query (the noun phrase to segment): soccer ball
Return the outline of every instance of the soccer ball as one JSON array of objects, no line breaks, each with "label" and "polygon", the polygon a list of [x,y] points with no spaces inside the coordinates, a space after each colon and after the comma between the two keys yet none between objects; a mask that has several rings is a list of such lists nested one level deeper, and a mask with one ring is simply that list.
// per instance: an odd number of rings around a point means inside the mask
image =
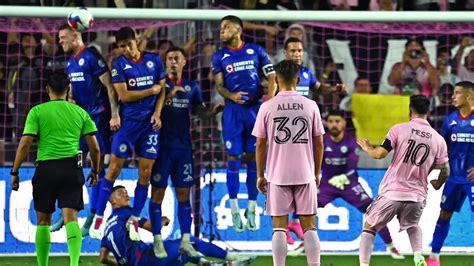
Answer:
[{"label": "soccer ball", "polygon": [[80,7],[73,10],[68,14],[67,18],[67,22],[70,27],[75,30],[79,32],[84,32],[90,28],[93,25],[94,21],[92,14],[84,7]]}]

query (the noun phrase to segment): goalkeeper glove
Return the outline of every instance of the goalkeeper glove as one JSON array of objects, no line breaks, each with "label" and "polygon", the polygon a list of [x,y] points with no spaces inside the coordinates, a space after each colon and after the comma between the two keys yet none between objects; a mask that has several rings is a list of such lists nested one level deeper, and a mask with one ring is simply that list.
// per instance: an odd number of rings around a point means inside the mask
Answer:
[{"label": "goalkeeper glove", "polygon": [[335,176],[330,179],[329,180],[329,184],[330,184],[335,187],[341,190],[344,190],[344,186],[350,184],[350,180],[348,178],[345,174],[343,174]]}]

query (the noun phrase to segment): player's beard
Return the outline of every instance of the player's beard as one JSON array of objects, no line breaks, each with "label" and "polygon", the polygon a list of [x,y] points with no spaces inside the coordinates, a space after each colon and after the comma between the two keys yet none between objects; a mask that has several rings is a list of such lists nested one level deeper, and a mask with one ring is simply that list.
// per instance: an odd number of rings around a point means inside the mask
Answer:
[{"label": "player's beard", "polygon": [[341,133],[343,131],[336,128],[330,128],[329,131],[331,136],[334,137],[338,137]]},{"label": "player's beard", "polygon": [[234,34],[226,40],[222,40],[222,42],[226,45],[231,45],[237,38],[237,34],[239,33],[236,33]]}]

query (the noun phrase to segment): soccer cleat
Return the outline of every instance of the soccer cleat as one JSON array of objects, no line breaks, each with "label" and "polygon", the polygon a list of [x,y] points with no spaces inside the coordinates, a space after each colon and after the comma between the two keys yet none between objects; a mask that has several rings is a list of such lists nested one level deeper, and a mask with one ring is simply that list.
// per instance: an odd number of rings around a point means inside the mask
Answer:
[{"label": "soccer cleat", "polygon": [[427,263],[423,260],[419,260],[421,261],[415,262],[415,266],[427,266]]},{"label": "soccer cleat", "polygon": [[244,215],[247,220],[247,222],[246,226],[249,231],[256,231],[257,228],[255,220],[255,211],[251,211],[248,209],[247,208],[244,214]]},{"label": "soccer cleat", "polygon": [[393,259],[397,259],[401,260],[406,258],[401,254],[399,252],[394,246],[393,248],[389,248],[388,251]]},{"label": "soccer cleat", "polygon": [[291,235],[291,234],[290,230],[287,230],[286,232],[287,242],[289,245],[293,245],[295,241]]},{"label": "soccer cleat", "polygon": [[129,238],[133,241],[140,241],[140,237],[138,229],[139,229],[138,220],[136,220],[132,218],[130,218],[128,222],[129,224]]},{"label": "soccer cleat", "polygon": [[50,229],[50,232],[55,232],[61,229],[64,225],[64,220],[62,214],[62,212],[60,212],[60,216],[57,217],[57,219],[52,225]]},{"label": "soccer cleat", "polygon": [[94,219],[95,214],[93,213],[89,213],[85,222],[82,228],[81,229],[82,236],[85,237],[89,235],[89,231],[91,226]]},{"label": "soccer cleat", "polygon": [[155,236],[154,239],[153,247],[155,257],[160,258],[160,259],[165,258],[168,256],[166,251],[164,247],[163,241],[161,238],[161,236]]},{"label": "soccer cleat", "polygon": [[[440,260],[433,259],[431,258],[427,258],[426,260],[426,264],[424,265],[431,266],[440,266],[441,264],[440,265]],[[419,264],[422,265],[424,264]]]},{"label": "soccer cleat", "polygon": [[98,216],[94,216],[93,223],[92,221],[93,226],[89,228],[89,236],[94,239],[101,239],[103,234],[101,226],[103,221],[103,217]]},{"label": "soccer cleat", "polygon": [[236,266],[245,266],[250,265],[256,260],[256,256],[246,256],[240,255],[238,259],[237,260],[227,261],[229,262],[225,265]]},{"label": "soccer cleat", "polygon": [[188,256],[188,257],[199,258],[203,257],[205,256],[201,253],[195,250],[191,242],[183,240],[182,240],[179,248],[179,252]]},{"label": "soccer cleat", "polygon": [[291,231],[293,231],[302,241],[304,238],[304,233],[300,223],[298,222],[292,221],[288,223],[288,230]]},{"label": "soccer cleat", "polygon": [[293,250],[288,252],[288,256],[297,256],[302,255],[305,251],[304,247],[304,243],[302,242],[297,248]]},{"label": "soccer cleat", "polygon": [[240,233],[244,231],[244,226],[241,219],[240,214],[241,213],[232,213],[232,220],[233,224],[232,226],[235,232]]}]

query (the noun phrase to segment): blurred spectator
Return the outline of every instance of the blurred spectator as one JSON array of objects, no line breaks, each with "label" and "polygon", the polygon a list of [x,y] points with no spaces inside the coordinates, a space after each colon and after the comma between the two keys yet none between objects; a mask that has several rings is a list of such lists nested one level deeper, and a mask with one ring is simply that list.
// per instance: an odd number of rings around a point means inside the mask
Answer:
[{"label": "blurred spectator", "polygon": [[112,69],[112,61],[121,54],[121,50],[118,47],[115,42],[111,44],[109,49],[109,53],[106,58],[109,69]]},{"label": "blurred spectator", "polygon": [[456,110],[452,103],[452,97],[454,89],[453,85],[446,83],[441,85],[438,92],[437,96],[439,103],[433,110],[428,118],[428,120],[433,128],[434,128],[438,131],[441,129],[444,117]]},{"label": "blurred spectator", "polygon": [[452,73],[451,74],[452,63],[451,56],[449,50],[444,50],[442,51],[438,51],[437,56],[437,67],[439,74],[440,84],[444,84],[446,83],[450,84],[454,86],[457,83],[461,81],[461,79],[456,75]]},{"label": "blurred spectator", "polygon": [[[355,80],[354,85],[354,93],[359,94],[369,94],[373,92],[370,81],[367,78],[363,77],[359,77]],[[339,105],[339,109],[340,109],[347,112],[352,112],[351,103],[351,101],[352,95],[348,95],[342,99]]]},{"label": "blurred spectator", "polygon": [[464,36],[461,40],[458,50],[454,58],[454,71],[459,77],[463,81],[467,81],[474,82],[474,49],[471,49],[463,61],[462,58],[466,47],[472,45],[472,40],[469,36]]},{"label": "blurred spectator", "polygon": [[431,96],[438,86],[439,82],[437,70],[430,63],[429,58],[421,41],[417,39],[411,39],[406,42],[402,62],[395,63],[388,78],[389,84],[396,87],[396,92],[394,93],[405,95],[422,94],[430,98]]},{"label": "blurred spectator", "polygon": [[157,47],[158,45],[158,53],[159,53],[161,58],[164,63],[166,59],[166,53],[168,50],[169,49],[175,46],[173,42],[172,41],[167,39],[164,39],[159,41]]},{"label": "blurred spectator", "polygon": [[396,11],[398,8],[398,0],[371,0],[370,3],[370,10],[375,11]]}]

